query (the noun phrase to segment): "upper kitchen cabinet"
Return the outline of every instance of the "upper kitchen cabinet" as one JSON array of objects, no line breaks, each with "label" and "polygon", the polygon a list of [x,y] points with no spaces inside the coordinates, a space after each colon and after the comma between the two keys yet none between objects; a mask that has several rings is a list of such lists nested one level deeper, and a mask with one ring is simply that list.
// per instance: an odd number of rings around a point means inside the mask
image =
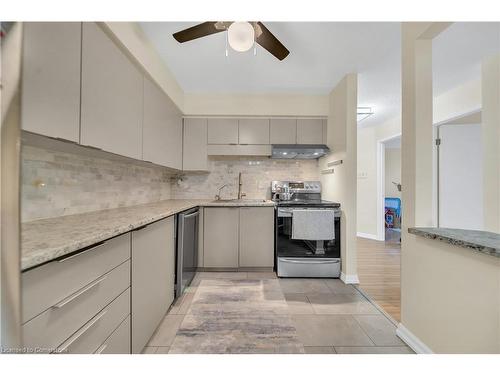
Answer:
[{"label": "upper kitchen cabinet", "polygon": [[24,27],[23,71],[22,84],[22,128],[28,131],[52,137],[65,139],[74,142],[79,142],[80,126],[80,73],[81,51],[81,23],[63,22],[26,22]]},{"label": "upper kitchen cabinet", "polygon": [[297,119],[297,144],[323,144],[323,119]]},{"label": "upper kitchen cabinet", "polygon": [[327,133],[327,119],[323,119],[322,122],[322,132],[323,144],[327,145],[328,140]]},{"label": "upper kitchen cabinet", "polygon": [[142,112],[143,90],[143,77],[141,73],[118,47],[103,31],[96,23],[83,23],[82,46],[81,109],[81,144],[96,147],[113,153],[138,159],[142,159]]},{"label": "upper kitchen cabinet", "polygon": [[270,144],[297,144],[297,119],[270,119]]},{"label": "upper kitchen cabinet", "polygon": [[184,133],[183,140],[183,171],[204,171],[208,170],[207,149],[207,119],[199,118],[185,118],[183,128]]},{"label": "upper kitchen cabinet", "polygon": [[239,140],[238,131],[238,119],[227,119],[221,118],[217,119],[213,119],[208,119],[208,134],[207,136],[208,144],[230,145],[234,145],[238,144]]},{"label": "upper kitchen cabinet", "polygon": [[182,169],[182,118],[180,113],[170,98],[152,82],[148,78],[144,78],[144,103],[143,126],[143,160],[152,162],[156,164],[176,169]]},{"label": "upper kitchen cabinet", "polygon": [[239,145],[265,145],[270,143],[269,123],[269,119],[240,119],[238,127],[239,127]]}]

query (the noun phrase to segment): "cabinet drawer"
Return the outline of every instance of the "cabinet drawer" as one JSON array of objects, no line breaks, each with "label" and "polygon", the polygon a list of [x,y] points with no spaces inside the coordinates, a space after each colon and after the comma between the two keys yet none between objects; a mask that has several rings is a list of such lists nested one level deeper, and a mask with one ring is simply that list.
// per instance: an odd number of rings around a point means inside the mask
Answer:
[{"label": "cabinet drawer", "polygon": [[31,319],[78,290],[130,258],[130,234],[127,233],[81,252],[25,272],[22,275],[22,285],[23,323]]},{"label": "cabinet drawer", "polygon": [[117,328],[130,313],[130,288],[125,291],[91,319],[59,346],[58,352],[65,354],[93,354],[101,345]]},{"label": "cabinet drawer", "polygon": [[106,340],[95,352],[95,354],[130,354],[130,316],[128,316],[112,334]]},{"label": "cabinet drawer", "polygon": [[94,280],[73,294],[61,300],[56,302],[53,306],[23,325],[23,342],[26,347],[33,348],[47,348],[53,350],[59,346],[114,299],[130,286],[130,261],[127,261],[111,271]]}]

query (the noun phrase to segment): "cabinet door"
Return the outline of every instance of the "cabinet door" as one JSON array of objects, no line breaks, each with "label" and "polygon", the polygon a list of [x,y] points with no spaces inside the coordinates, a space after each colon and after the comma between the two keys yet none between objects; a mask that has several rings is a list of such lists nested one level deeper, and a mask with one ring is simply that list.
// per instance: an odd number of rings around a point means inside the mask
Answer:
[{"label": "cabinet door", "polygon": [[239,119],[239,144],[246,145],[263,145],[269,144],[269,119]]},{"label": "cabinet door", "polygon": [[192,170],[197,171],[208,170],[207,159],[207,120],[198,118],[184,118],[183,155],[183,170],[188,171]]},{"label": "cabinet door", "polygon": [[147,78],[144,78],[144,96],[143,131],[143,152],[142,159],[160,165],[180,169],[180,161],[182,150],[182,144],[181,121],[176,114],[176,110],[175,106],[163,91]]},{"label": "cabinet door", "polygon": [[81,23],[71,22],[26,22],[24,27],[23,73],[22,86],[22,129],[51,137],[61,138],[75,142],[79,142],[80,125],[80,74],[81,52]]},{"label": "cabinet door", "polygon": [[297,119],[297,144],[323,144],[323,119]]},{"label": "cabinet door", "polygon": [[270,119],[270,144],[297,144],[297,119]]},{"label": "cabinet door", "polygon": [[132,353],[140,353],[160,323],[172,302],[174,297],[175,263],[174,220],[172,216],[149,225],[142,229],[132,232],[132,275],[131,279],[132,287],[131,305],[132,331]]},{"label": "cabinet door", "polygon": [[94,23],[83,23],[82,46],[81,129],[81,143],[121,155],[138,159],[142,159],[142,117],[143,79],[142,75],[125,55],[103,31]]},{"label": "cabinet door", "polygon": [[212,267],[219,268],[217,267],[238,268],[238,244],[239,208],[235,207],[228,208],[228,207],[219,208],[205,207],[204,212],[204,267],[208,268]]},{"label": "cabinet door", "polygon": [[323,119],[322,121],[322,125],[323,135],[322,134],[323,142],[321,142],[325,145],[329,144],[328,143],[328,132],[327,123],[327,119]]},{"label": "cabinet door", "polygon": [[208,119],[208,144],[238,144],[238,119]]},{"label": "cabinet door", "polygon": [[274,263],[274,207],[240,207],[239,247],[239,267],[273,267]]}]

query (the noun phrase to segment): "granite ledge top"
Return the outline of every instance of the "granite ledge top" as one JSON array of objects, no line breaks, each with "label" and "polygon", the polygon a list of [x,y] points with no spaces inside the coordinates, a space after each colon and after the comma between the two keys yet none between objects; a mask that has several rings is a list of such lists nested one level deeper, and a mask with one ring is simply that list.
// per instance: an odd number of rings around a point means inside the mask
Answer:
[{"label": "granite ledge top", "polygon": [[484,231],[447,228],[419,227],[409,228],[408,232],[425,238],[437,240],[461,247],[467,248],[489,255],[500,258],[500,234]]},{"label": "granite ledge top", "polygon": [[203,199],[180,200],[172,199],[147,204],[103,210],[85,213],[38,220],[22,223],[21,228],[21,270],[26,270],[102,241],[130,231],[185,210],[199,206],[222,207],[261,206],[274,206],[274,202],[268,200],[256,201],[258,200],[227,201],[214,204],[213,200]]}]

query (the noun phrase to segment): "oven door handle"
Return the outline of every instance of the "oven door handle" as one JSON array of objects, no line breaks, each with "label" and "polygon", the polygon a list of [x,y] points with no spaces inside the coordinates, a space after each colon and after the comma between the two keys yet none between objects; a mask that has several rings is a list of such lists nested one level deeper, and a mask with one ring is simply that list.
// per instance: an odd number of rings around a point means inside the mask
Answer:
[{"label": "oven door handle", "polygon": [[284,258],[279,258],[280,261],[289,263],[302,264],[331,264],[338,263],[341,261],[337,259],[333,260],[327,260],[311,261],[295,260]]}]

